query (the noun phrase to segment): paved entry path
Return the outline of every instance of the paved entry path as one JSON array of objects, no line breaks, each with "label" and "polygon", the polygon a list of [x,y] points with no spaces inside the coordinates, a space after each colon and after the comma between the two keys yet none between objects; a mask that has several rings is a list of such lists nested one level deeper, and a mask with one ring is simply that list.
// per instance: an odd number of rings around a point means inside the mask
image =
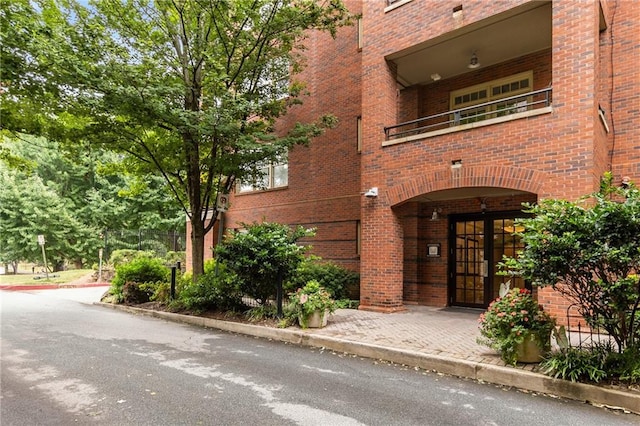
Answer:
[{"label": "paved entry path", "polygon": [[[420,306],[408,306],[406,311],[389,314],[349,309],[337,310],[329,319],[328,326],[322,329],[308,329],[310,333],[338,338],[351,341],[401,349],[406,349],[426,354],[466,360],[485,364],[504,365],[497,353],[488,347],[477,344],[476,340],[479,336],[478,319],[483,310],[459,308],[439,308]],[[537,364],[528,365],[518,364],[519,368],[534,371]]]}]

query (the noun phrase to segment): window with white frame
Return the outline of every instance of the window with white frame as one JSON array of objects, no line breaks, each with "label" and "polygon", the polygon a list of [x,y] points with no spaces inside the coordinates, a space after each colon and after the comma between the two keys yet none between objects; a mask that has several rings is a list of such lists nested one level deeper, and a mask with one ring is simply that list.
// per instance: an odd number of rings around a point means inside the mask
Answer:
[{"label": "window with white frame", "polygon": [[280,188],[288,186],[288,163],[284,162],[274,164],[270,164],[261,168],[260,172],[261,178],[257,181],[252,183],[250,182],[240,182],[237,187],[237,191],[240,193],[250,192],[269,189]]},{"label": "window with white frame", "polygon": [[[450,109],[455,111],[459,109],[500,100],[533,91],[533,71],[528,71],[504,78],[450,92]],[[459,125],[526,111],[529,102],[528,98],[524,97],[507,101],[494,103],[453,113],[452,125]]]}]

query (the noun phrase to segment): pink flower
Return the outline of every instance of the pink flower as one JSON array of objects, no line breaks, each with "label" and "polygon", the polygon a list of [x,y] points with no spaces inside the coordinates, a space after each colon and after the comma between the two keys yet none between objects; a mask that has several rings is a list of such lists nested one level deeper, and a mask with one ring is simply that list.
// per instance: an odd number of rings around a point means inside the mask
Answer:
[{"label": "pink flower", "polygon": [[504,317],[505,315],[505,313],[504,312],[500,312],[496,315],[499,317]]},{"label": "pink flower", "polygon": [[301,294],[300,297],[300,303],[303,304],[308,300],[308,295],[306,294]]},{"label": "pink flower", "polygon": [[513,316],[516,316],[516,312],[511,312],[512,317]]}]

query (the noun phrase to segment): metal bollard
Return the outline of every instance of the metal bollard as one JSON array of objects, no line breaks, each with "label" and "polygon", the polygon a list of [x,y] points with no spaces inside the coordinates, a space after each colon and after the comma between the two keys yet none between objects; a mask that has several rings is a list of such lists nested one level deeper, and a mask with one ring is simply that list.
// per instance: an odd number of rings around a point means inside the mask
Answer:
[{"label": "metal bollard", "polygon": [[176,272],[177,268],[175,265],[171,267],[171,278],[170,295],[170,299],[173,300],[175,299],[176,276]]}]

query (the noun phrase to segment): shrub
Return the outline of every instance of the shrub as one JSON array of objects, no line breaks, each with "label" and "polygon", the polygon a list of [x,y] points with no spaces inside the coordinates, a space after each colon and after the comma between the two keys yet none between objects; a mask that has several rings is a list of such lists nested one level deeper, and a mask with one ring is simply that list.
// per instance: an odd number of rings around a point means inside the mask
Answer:
[{"label": "shrub", "polygon": [[632,383],[636,383],[640,382],[640,348],[636,346],[632,347],[628,347],[621,353],[613,351],[609,352],[604,364],[604,369],[610,377],[615,378]]},{"label": "shrub", "polygon": [[313,231],[298,227],[293,229],[286,225],[265,222],[260,224],[244,225],[247,229],[242,232],[232,232],[229,237],[216,247],[216,256],[220,262],[224,263],[236,279],[241,291],[263,305],[276,294],[277,283],[286,281],[304,259],[306,247],[296,244],[298,240],[304,237],[313,235]]},{"label": "shrub", "polygon": [[175,252],[177,251],[168,251],[164,257],[164,262],[168,265],[174,265],[180,262],[182,266],[183,265],[185,264],[186,260],[186,253],[183,251]]},{"label": "shrub", "polygon": [[315,257],[302,262],[287,284],[287,290],[291,292],[303,286],[310,281],[315,280],[331,294],[334,299],[359,299],[359,274],[330,262],[321,263]]},{"label": "shrub", "polygon": [[153,252],[133,250],[129,249],[120,249],[112,252],[109,257],[109,262],[116,268],[124,264],[131,262],[136,259],[143,257],[144,258],[153,258],[154,254]]},{"label": "shrub", "polygon": [[[116,268],[116,273],[111,284],[110,293],[114,295],[118,303],[143,303],[149,301],[151,296],[156,290],[149,287],[137,289],[142,284],[154,284],[168,281],[170,272],[160,259],[144,257],[138,257],[127,263],[122,264]],[[127,288],[125,289],[125,283]]]},{"label": "shrub", "polygon": [[178,304],[182,307],[189,310],[200,311],[215,309],[220,310],[236,310],[242,307],[242,293],[231,275],[229,275],[222,264],[219,268],[218,274],[215,273],[214,262],[209,262],[210,268],[205,267],[205,273],[194,283],[187,276],[182,280],[183,286],[178,294]]}]

